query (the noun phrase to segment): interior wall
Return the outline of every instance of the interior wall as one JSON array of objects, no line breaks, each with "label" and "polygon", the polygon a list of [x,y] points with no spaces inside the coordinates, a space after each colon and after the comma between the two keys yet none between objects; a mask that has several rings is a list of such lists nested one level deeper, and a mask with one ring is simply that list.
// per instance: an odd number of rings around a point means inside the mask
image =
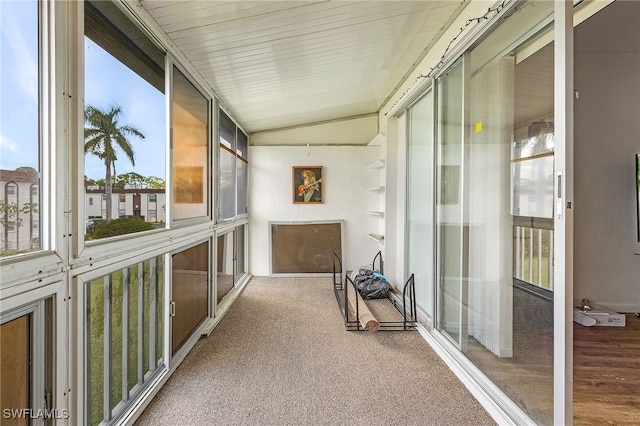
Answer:
[{"label": "interior wall", "polygon": [[[629,2],[616,2],[599,13],[610,13],[616,27],[615,31],[607,31],[603,15],[590,26],[590,19],[576,29],[576,51],[580,53],[575,56],[575,86],[579,97],[575,101],[575,150],[574,299],[588,298],[594,303],[622,312],[640,312],[640,244],[637,240],[636,219],[635,172],[634,157],[640,150],[640,35],[637,31],[637,23],[640,19],[640,7]],[[603,43],[615,33],[626,34],[630,36],[609,44]],[[625,8],[614,11],[613,7]]]},{"label": "interior wall", "polygon": [[[370,229],[370,221],[378,218],[372,218],[367,215],[367,207],[369,196],[367,189],[373,186],[369,181],[366,166],[374,160],[378,152],[368,147],[361,146],[249,146],[250,165],[249,176],[249,212],[250,218],[249,269],[252,274],[258,276],[269,276],[270,250],[268,223],[272,221],[311,221],[344,220],[346,237],[343,252],[343,259],[346,269],[352,269],[361,265],[370,263],[378,249],[378,244],[366,236]],[[323,166],[324,200],[323,204],[293,204],[292,166]]]}]

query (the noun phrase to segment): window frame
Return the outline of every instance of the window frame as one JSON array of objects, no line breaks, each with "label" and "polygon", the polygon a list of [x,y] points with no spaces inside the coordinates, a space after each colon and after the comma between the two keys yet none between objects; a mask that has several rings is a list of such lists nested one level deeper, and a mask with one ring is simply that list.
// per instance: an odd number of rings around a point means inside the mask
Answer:
[{"label": "window frame", "polygon": [[[238,124],[224,107],[220,106],[217,111],[218,122],[218,126],[216,134],[217,152],[217,159],[216,164],[218,165],[217,172],[216,186],[217,190],[216,207],[216,223],[223,224],[239,220],[248,216],[249,208],[248,190],[249,188],[249,159],[248,152],[250,144],[250,136]],[[221,151],[225,151],[233,156],[234,162],[232,169],[234,180],[233,192],[234,198],[234,215],[226,218],[222,217],[222,197],[221,182],[222,168],[220,164],[221,155]],[[240,161],[246,165],[246,180],[244,193],[247,194],[246,205],[246,212],[239,213],[239,203],[238,198],[239,192],[238,171]],[[232,147],[228,147],[222,143],[220,133],[221,114],[223,113],[230,123],[234,125],[234,141],[231,142]],[[246,139],[246,143],[245,152],[241,155],[238,149],[238,137],[241,132]]]}]

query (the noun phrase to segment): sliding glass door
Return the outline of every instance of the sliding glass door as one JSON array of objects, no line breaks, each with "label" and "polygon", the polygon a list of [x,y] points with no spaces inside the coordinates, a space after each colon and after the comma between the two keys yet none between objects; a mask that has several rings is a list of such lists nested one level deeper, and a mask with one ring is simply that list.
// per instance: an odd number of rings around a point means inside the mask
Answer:
[{"label": "sliding glass door", "polygon": [[438,101],[437,106],[439,121],[436,149],[436,245],[437,258],[436,273],[437,318],[436,325],[463,353],[466,349],[467,284],[465,280],[466,258],[465,233],[463,205],[463,143],[464,139],[463,114],[463,61],[459,60],[442,76],[438,79],[437,86]]},{"label": "sliding glass door", "polygon": [[[554,286],[551,268],[554,252],[553,239],[554,179],[554,63],[552,30],[553,2],[523,1],[514,6],[498,24],[489,30],[436,80],[436,129],[435,172],[436,329],[449,341],[516,405],[510,414],[514,418],[531,419],[540,424],[553,424],[554,396]],[[545,222],[545,230],[528,229]],[[523,280],[525,275],[536,279]]]}]

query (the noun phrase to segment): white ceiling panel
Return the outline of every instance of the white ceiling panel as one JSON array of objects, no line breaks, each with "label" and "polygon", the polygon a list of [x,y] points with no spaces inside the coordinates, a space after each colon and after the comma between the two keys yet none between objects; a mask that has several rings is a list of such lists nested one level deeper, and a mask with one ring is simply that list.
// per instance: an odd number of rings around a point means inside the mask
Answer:
[{"label": "white ceiling panel", "polygon": [[154,19],[250,133],[375,113],[438,38],[444,26],[459,13],[466,1],[436,0],[384,1],[248,1],[202,0],[190,1],[140,0],[140,4]]}]

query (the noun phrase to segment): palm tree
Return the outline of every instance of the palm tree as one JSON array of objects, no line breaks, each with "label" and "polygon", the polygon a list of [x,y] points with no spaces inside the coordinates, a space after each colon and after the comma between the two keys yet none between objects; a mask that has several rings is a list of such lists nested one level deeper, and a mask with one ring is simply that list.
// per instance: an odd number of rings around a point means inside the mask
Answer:
[{"label": "palm tree", "polygon": [[106,173],[105,177],[106,219],[111,220],[112,170],[114,175],[116,174],[115,167],[115,162],[117,159],[117,147],[126,154],[132,165],[135,165],[134,154],[133,149],[126,135],[131,135],[144,139],[144,135],[136,128],[130,125],[119,125],[118,121],[118,117],[122,109],[118,106],[112,106],[109,112],[106,113],[92,106],[88,106],[85,111],[85,132],[84,130],[85,143],[84,150],[86,154],[94,155],[104,161]]}]

